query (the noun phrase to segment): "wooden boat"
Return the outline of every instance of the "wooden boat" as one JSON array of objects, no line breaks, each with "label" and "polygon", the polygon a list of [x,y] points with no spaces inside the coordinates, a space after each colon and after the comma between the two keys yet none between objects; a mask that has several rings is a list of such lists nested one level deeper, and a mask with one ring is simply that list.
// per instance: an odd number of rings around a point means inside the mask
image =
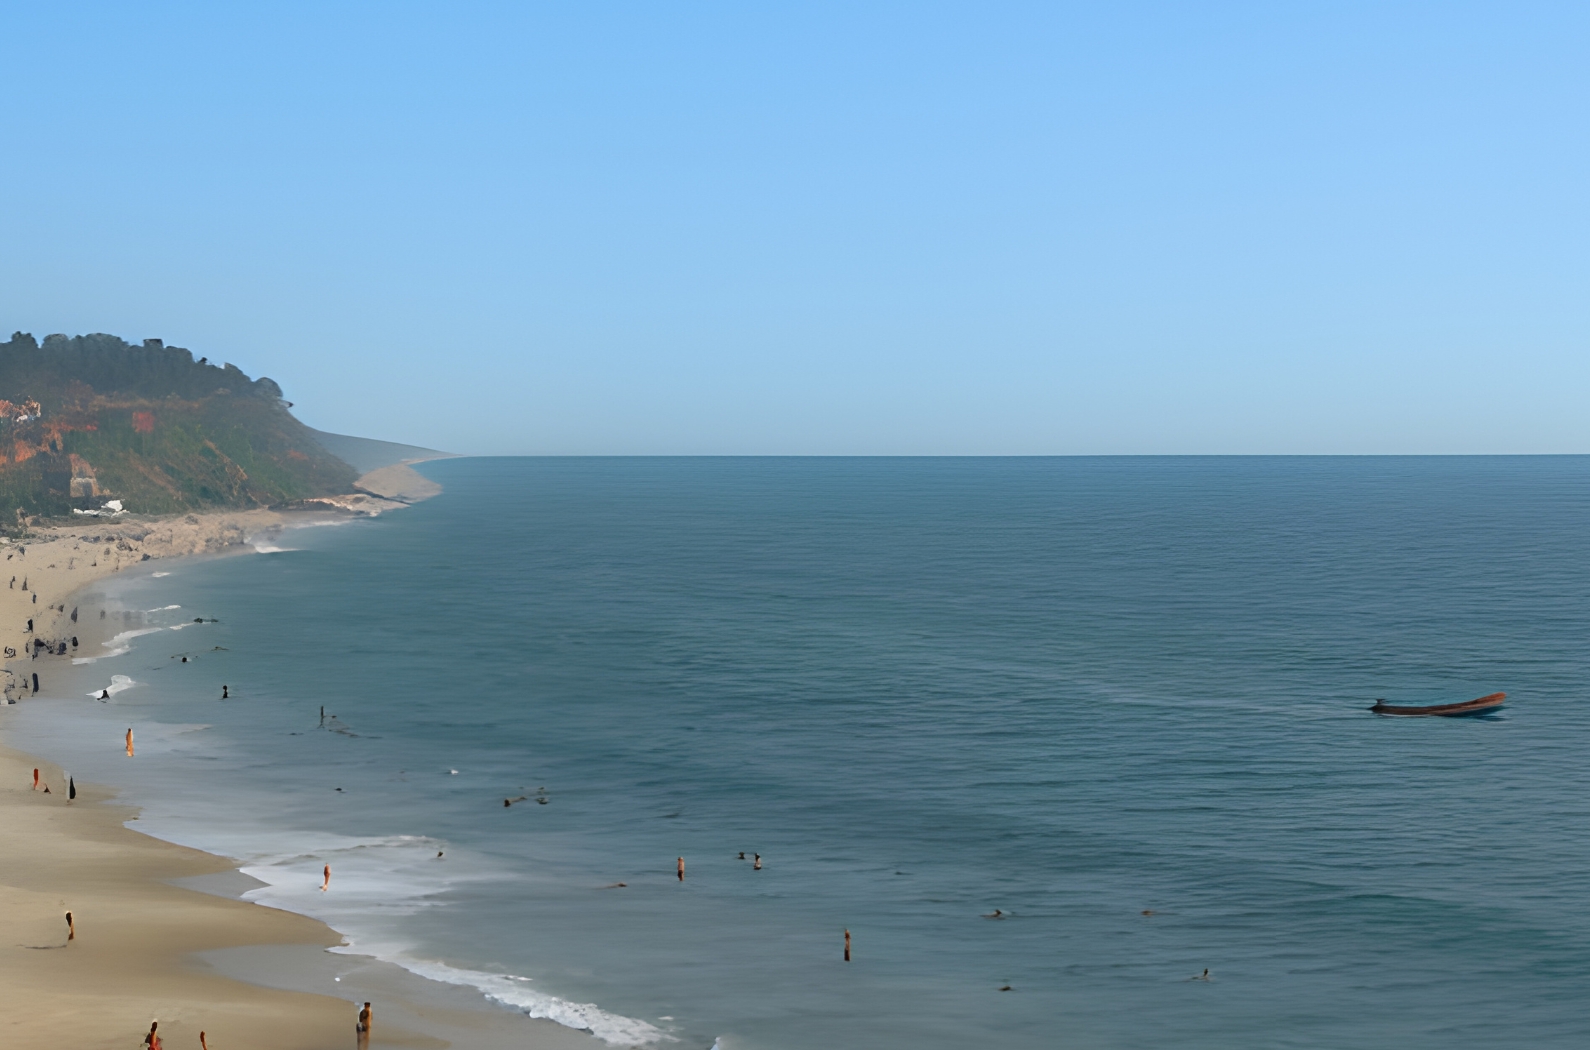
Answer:
[{"label": "wooden boat", "polygon": [[1484,713],[1500,708],[1505,703],[1506,693],[1499,692],[1466,702],[1416,707],[1388,705],[1384,700],[1377,700],[1371,711],[1378,714],[1394,716],[1425,716],[1458,717]]}]

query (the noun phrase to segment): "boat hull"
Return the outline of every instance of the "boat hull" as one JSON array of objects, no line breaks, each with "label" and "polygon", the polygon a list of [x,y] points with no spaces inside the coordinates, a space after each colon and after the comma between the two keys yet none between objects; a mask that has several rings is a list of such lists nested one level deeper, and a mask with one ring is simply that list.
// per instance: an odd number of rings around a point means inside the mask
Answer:
[{"label": "boat hull", "polygon": [[1395,717],[1465,717],[1493,712],[1504,705],[1506,693],[1495,693],[1474,700],[1460,703],[1419,707],[1389,705],[1379,700],[1370,710],[1375,713]]}]

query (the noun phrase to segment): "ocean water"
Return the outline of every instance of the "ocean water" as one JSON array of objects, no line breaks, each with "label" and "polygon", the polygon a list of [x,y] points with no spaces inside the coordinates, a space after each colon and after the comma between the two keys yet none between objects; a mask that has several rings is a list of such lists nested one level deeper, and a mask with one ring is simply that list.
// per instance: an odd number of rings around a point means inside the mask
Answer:
[{"label": "ocean water", "polygon": [[[1306,459],[466,459],[422,465],[446,493],[379,520],[291,531],[254,556],[146,566],[84,596],[118,637],[91,662],[40,659],[46,696],[0,711],[8,742],[47,753],[145,807],[138,828],[240,858],[267,885],[255,899],[325,917],[351,945],[626,1045],[736,1049],[1581,1047],[1590,1043],[1590,712],[1590,458]],[[1377,696],[1414,703],[1469,699],[1501,689],[1511,698],[1499,717],[1396,721],[1365,711]],[[136,729],[137,759],[120,752],[126,726]]]}]

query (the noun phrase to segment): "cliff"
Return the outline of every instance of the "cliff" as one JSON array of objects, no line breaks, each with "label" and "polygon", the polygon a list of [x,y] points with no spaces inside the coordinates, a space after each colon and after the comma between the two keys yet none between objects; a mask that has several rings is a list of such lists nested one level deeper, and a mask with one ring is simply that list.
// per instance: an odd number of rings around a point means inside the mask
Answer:
[{"label": "cliff", "polygon": [[48,336],[41,346],[30,334],[18,333],[0,346],[0,522],[11,523],[26,517],[62,517],[118,498],[130,513],[160,514],[203,509],[271,506],[302,499],[351,492],[357,471],[320,444],[313,431],[293,417],[279,387],[268,378],[251,379],[233,365],[219,366],[153,339],[136,346],[110,335]]}]

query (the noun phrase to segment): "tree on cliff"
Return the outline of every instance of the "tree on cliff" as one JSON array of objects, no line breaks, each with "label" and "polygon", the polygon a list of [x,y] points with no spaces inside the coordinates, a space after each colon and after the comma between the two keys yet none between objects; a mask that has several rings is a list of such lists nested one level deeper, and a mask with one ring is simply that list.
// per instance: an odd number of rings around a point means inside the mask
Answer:
[{"label": "tree on cliff", "polygon": [[265,506],[350,491],[356,471],[321,446],[311,430],[293,417],[278,385],[268,378],[251,379],[233,364],[219,366],[153,339],[136,346],[111,335],[47,336],[42,345],[29,334],[18,332],[0,346],[0,520],[9,521],[19,512],[31,516],[63,516],[75,507],[97,506],[105,497],[119,498],[135,513],[167,513],[211,507]]}]

